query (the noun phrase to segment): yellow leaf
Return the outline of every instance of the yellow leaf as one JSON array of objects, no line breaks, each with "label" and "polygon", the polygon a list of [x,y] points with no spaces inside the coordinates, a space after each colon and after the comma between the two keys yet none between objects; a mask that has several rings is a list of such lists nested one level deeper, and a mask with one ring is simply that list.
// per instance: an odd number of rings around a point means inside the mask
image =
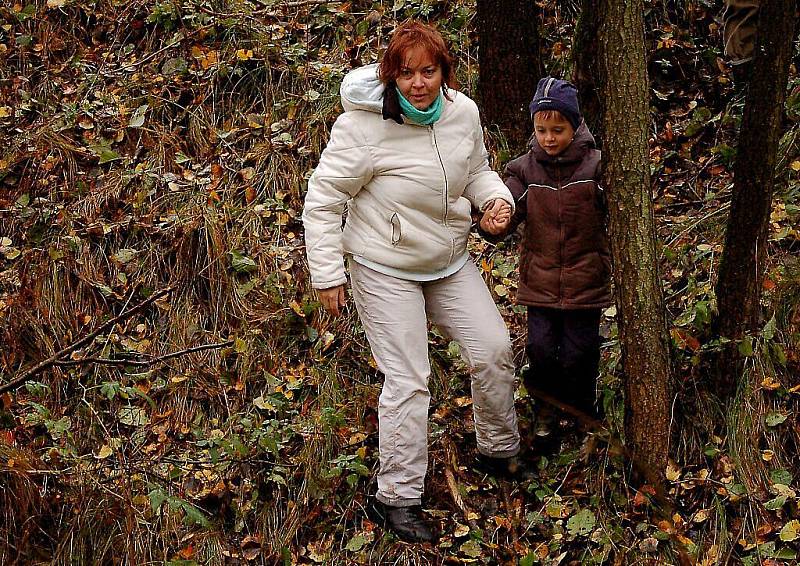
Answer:
[{"label": "yellow leaf", "polygon": [[456,527],[454,533],[455,538],[460,538],[468,535],[471,529],[466,525],[461,524],[456,522]]},{"label": "yellow leaf", "polygon": [[782,541],[786,542],[790,542],[796,540],[800,535],[800,521],[796,520],[792,520],[785,525],[781,531],[779,536]]},{"label": "yellow leaf", "polygon": [[790,166],[791,166],[792,170],[796,171],[800,171],[800,160],[796,160],[792,162]]},{"label": "yellow leaf", "polygon": [[95,454],[95,458],[100,459],[104,459],[109,457],[113,452],[110,446],[106,444],[107,445],[103,445],[97,454]]},{"label": "yellow leaf", "polygon": [[12,110],[10,106],[0,106],[0,118],[5,118],[11,116],[11,112]]},{"label": "yellow leaf", "polygon": [[304,313],[302,306],[295,300],[291,300],[290,305],[291,309],[299,316],[302,318],[305,318],[305,311]]},{"label": "yellow leaf", "polygon": [[677,481],[680,477],[681,472],[679,468],[676,463],[670,460],[667,466],[666,473],[666,478],[670,481]]},{"label": "yellow leaf", "polygon": [[774,390],[778,389],[781,385],[779,381],[777,381],[773,376],[768,376],[761,382],[761,386],[765,389],[770,390]]},{"label": "yellow leaf", "polygon": [[768,462],[772,460],[774,456],[774,452],[771,450],[764,450],[761,452],[761,456],[764,461]]},{"label": "yellow leaf", "polygon": [[254,54],[253,50],[247,49],[237,49],[236,54],[237,58],[241,60],[248,60],[252,58]]}]

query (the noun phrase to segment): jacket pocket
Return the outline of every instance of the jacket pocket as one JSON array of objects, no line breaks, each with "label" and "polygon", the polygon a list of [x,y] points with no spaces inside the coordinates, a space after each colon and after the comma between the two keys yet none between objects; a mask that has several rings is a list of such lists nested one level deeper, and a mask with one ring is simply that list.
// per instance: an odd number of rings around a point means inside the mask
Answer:
[{"label": "jacket pocket", "polygon": [[400,242],[402,238],[402,228],[399,216],[395,211],[390,218],[391,230],[391,242],[393,246],[397,246]]}]

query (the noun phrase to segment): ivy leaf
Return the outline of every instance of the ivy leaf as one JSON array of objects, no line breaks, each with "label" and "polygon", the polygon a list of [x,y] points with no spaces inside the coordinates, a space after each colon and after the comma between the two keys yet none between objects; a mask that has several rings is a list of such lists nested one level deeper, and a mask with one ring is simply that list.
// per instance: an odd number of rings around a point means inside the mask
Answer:
[{"label": "ivy leaf", "polygon": [[590,509],[583,509],[569,519],[567,523],[567,528],[570,534],[574,536],[585,536],[592,532],[596,522],[594,514]]}]

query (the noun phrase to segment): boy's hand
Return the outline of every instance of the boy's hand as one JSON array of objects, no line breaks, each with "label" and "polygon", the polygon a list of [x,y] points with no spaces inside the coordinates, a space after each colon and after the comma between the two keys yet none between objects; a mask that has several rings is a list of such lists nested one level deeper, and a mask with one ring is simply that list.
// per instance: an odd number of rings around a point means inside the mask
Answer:
[{"label": "boy's hand", "polygon": [[335,317],[339,316],[341,310],[345,305],[345,285],[339,285],[339,286],[327,289],[318,290],[319,299],[326,311]]},{"label": "boy's hand", "polygon": [[486,232],[492,235],[498,235],[504,232],[507,228],[510,222],[512,209],[510,204],[501,199],[496,199],[490,206],[486,208],[480,222],[480,227]]}]

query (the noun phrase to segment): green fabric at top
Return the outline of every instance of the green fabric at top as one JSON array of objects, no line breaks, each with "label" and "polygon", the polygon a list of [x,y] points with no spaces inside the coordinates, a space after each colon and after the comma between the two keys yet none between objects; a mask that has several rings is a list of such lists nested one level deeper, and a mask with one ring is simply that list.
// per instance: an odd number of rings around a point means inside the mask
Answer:
[{"label": "green fabric at top", "polygon": [[434,102],[424,111],[419,110],[410,103],[397,88],[398,99],[403,113],[406,116],[412,121],[420,125],[430,125],[436,122],[440,118],[444,105],[441,91]]}]

